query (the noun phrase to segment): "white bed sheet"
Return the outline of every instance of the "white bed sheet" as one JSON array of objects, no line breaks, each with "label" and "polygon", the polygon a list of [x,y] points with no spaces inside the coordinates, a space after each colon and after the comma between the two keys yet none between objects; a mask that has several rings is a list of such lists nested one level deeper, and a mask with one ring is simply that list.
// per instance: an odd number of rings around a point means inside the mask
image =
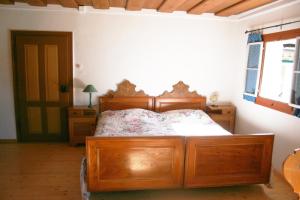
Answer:
[{"label": "white bed sheet", "polygon": [[157,113],[152,111],[141,109],[126,109],[128,110],[108,111],[103,112],[99,118],[96,129],[95,136],[158,136],[202,136],[225,135],[231,135],[231,133],[224,129],[212,120],[206,113],[201,110],[191,110],[187,109],[183,110],[175,110],[162,113]]}]

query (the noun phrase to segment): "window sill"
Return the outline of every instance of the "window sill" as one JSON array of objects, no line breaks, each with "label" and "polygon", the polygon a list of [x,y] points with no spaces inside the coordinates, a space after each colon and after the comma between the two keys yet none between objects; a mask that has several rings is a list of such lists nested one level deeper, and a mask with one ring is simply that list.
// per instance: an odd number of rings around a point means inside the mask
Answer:
[{"label": "window sill", "polygon": [[278,111],[293,115],[293,108],[290,106],[288,104],[277,101],[272,100],[264,98],[258,96],[256,99],[256,104],[270,108]]}]

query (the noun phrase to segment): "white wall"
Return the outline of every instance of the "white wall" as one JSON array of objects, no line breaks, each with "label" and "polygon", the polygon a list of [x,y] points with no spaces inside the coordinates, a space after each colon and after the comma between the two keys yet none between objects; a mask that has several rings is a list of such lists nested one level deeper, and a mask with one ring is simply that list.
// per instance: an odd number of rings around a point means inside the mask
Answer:
[{"label": "white wall", "polygon": [[75,10],[60,11],[20,10],[0,8],[0,53],[1,57],[0,64],[0,86],[1,99],[0,106],[1,112],[0,131],[0,139],[16,138],[14,111],[13,86],[10,47],[10,30],[41,30],[72,31],[74,35],[74,65],[79,64],[80,68],[74,67],[75,100],[75,104],[87,104],[88,96],[81,91],[84,84],[94,84],[99,92],[96,96],[104,93],[109,89],[115,89],[116,85],[125,78],[136,84],[138,88],[151,95],[159,95],[165,90],[171,90],[173,84],[181,80],[190,85],[190,90],[196,90],[201,94],[209,96],[211,92],[218,91],[220,95],[220,100],[229,101],[233,97],[234,59],[236,55],[236,39],[237,33],[235,29],[236,23],[228,20],[210,19],[205,19],[201,17],[189,17],[169,15],[139,15],[119,13],[108,14],[94,13],[80,14]]},{"label": "white wall", "polygon": [[[282,163],[287,156],[292,153],[294,149],[300,147],[300,119],[296,117],[243,100],[242,96],[244,88],[244,82],[246,70],[245,71],[246,61],[246,47],[247,35],[242,33],[238,39],[242,43],[237,51],[244,52],[238,59],[239,64],[236,66],[235,93],[233,101],[238,108],[236,126],[236,131],[239,133],[245,133],[270,132],[275,134],[275,141],[273,155],[273,165],[279,172],[281,169]],[[244,30],[251,28],[258,28],[268,26],[300,19],[300,3],[299,3],[292,6],[262,15],[245,20],[240,24],[239,29]],[[266,30],[263,33],[268,33],[282,31],[291,29],[300,28],[300,23]]]}]

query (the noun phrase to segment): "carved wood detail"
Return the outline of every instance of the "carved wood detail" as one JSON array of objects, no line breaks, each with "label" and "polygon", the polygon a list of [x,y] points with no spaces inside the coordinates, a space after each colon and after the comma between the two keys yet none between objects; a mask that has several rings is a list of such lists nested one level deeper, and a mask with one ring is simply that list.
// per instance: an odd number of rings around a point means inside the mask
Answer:
[{"label": "carved wood detail", "polygon": [[117,85],[117,89],[116,91],[110,90],[103,96],[110,97],[128,97],[132,96],[137,97],[147,97],[150,95],[144,94],[146,93],[142,90],[136,91],[136,85],[133,84],[129,81],[125,79],[122,82]]},{"label": "carved wood detail", "polygon": [[204,97],[200,95],[195,91],[191,92],[189,90],[189,86],[181,81],[180,80],[177,84],[173,85],[173,90],[170,92],[166,91],[161,95],[157,97],[161,97],[170,98],[175,97]]}]

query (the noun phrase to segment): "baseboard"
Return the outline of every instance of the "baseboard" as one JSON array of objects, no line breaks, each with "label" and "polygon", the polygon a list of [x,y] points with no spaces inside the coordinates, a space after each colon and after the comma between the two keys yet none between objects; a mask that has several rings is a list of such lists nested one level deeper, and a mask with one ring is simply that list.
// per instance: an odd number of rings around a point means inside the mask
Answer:
[{"label": "baseboard", "polygon": [[0,139],[0,144],[3,143],[1,144],[6,143],[17,143],[17,139]]}]

